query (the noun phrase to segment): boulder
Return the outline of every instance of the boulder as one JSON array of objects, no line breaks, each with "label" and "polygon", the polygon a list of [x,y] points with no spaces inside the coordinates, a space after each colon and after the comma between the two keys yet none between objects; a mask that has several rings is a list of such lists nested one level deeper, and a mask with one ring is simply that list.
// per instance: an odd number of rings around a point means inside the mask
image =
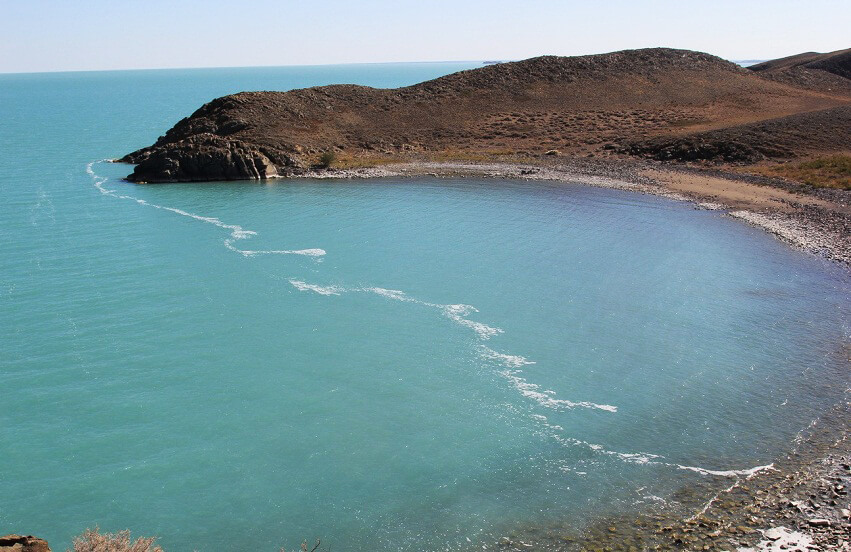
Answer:
[{"label": "boulder", "polygon": [[233,140],[207,133],[187,138],[178,142],[160,146],[155,145],[127,155],[120,161],[138,164],[128,179],[135,182],[168,182],[191,181],[242,180],[260,180],[282,176],[292,170],[296,165],[292,158],[284,152],[237,140]]},{"label": "boulder", "polygon": [[4,536],[0,536],[0,552],[51,552],[47,542],[43,539],[30,535],[26,536],[12,534]]}]

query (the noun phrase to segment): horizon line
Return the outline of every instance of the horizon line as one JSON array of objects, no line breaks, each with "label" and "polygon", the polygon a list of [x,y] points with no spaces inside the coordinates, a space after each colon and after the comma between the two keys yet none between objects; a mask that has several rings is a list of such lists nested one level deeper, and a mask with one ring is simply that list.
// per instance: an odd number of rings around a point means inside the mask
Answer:
[{"label": "horizon line", "polygon": [[[436,60],[414,61],[387,61],[365,62],[319,63],[286,64],[274,65],[225,65],[166,67],[149,67],[105,69],[87,69],[16,71],[0,71],[0,75],[51,74],[66,73],[84,73],[107,72],[138,71],[198,70],[209,69],[247,69],[293,67],[321,67],[347,65],[378,65],[401,64],[428,64],[451,63],[485,63],[493,60]],[[519,61],[519,59],[493,59],[494,62],[501,63]]]},{"label": "horizon line", "polygon": [[[48,74],[80,73],[117,72],[144,71],[193,70],[214,69],[248,69],[294,67],[319,67],[357,65],[421,64],[458,63],[505,63],[519,61],[532,58],[510,59],[489,58],[489,59],[457,60],[435,60],[401,61],[352,62],[334,63],[314,63],[267,65],[226,65],[166,67],[121,68],[107,69],[82,69],[34,71],[0,71],[0,75],[25,75]],[[766,59],[755,59],[751,58],[735,59],[721,58],[734,63],[752,63],[766,61]],[[531,58],[538,57],[558,54],[542,54]],[[581,56],[558,56],[561,57],[582,57]]]}]

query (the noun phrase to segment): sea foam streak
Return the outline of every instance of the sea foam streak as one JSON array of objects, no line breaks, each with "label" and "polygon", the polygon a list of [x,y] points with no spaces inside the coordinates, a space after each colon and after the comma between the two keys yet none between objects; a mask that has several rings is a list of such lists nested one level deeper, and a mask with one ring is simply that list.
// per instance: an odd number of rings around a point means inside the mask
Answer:
[{"label": "sea foam streak", "polygon": [[[299,291],[308,291],[325,296],[337,296],[349,292],[369,293],[397,301],[420,305],[438,310],[444,316],[458,325],[470,329],[483,341],[502,333],[502,329],[468,319],[470,315],[479,311],[474,306],[463,304],[442,304],[423,301],[407,295],[404,291],[375,287],[353,288],[349,289],[335,285],[323,286],[309,283],[291,277],[288,282]],[[292,250],[246,250],[237,248],[233,243],[258,235],[238,225],[228,224],[214,217],[206,217],[177,208],[159,205],[106,188],[107,178],[96,174],[93,166],[110,160],[88,162],[86,169],[100,193],[119,199],[133,201],[140,205],[167,211],[230,231],[230,236],[223,242],[227,248],[246,257],[274,254],[322,257],[327,253],[319,248]],[[520,367],[536,364],[522,356],[502,353],[481,345],[479,351],[481,357],[496,362],[507,369],[497,372],[512,384],[521,395],[534,401],[544,407],[557,410],[587,408],[617,413],[617,406],[584,401],[576,402],[563,399],[556,399],[554,391],[541,389],[539,385],[528,382],[521,374]],[[701,475],[741,478],[749,478],[762,471],[773,469],[773,464],[741,470],[715,470],[660,461],[665,457],[649,453],[625,453],[607,450],[601,445],[562,436],[563,427],[549,423],[544,415],[532,414],[532,418],[545,426],[556,440],[566,446],[581,446],[602,455],[617,458],[622,461],[642,465],[657,465],[692,471]]]},{"label": "sea foam streak", "polygon": [[[289,283],[301,291],[310,291],[322,295],[338,295],[349,292],[356,293],[370,293],[396,301],[416,304],[435,309],[457,324],[474,330],[480,340],[486,340],[504,330],[470,320],[465,317],[479,311],[470,305],[460,304],[442,304],[423,301],[410,296],[403,291],[378,287],[344,288],[337,286],[322,286],[291,279]],[[484,345],[479,345],[479,357],[496,362],[507,369],[496,372],[510,382],[521,395],[534,401],[543,407],[558,410],[585,408],[600,410],[614,413],[618,410],[616,406],[585,401],[573,401],[555,398],[552,390],[542,390],[540,386],[529,382],[518,374],[522,373],[521,367],[536,363],[522,356],[501,353]],[[729,477],[739,479],[743,477],[749,478],[763,470],[773,469],[773,465],[760,466],[742,470],[715,470],[699,467],[689,466],[663,461],[664,457],[657,454],[643,452],[633,453],[608,450],[601,445],[562,436],[563,427],[550,424],[545,416],[538,414],[531,414],[532,418],[541,423],[552,432],[552,437],[566,446],[580,446],[602,455],[614,458],[626,463],[641,465],[652,465],[691,471],[707,476]]]},{"label": "sea foam streak", "polygon": [[[704,476],[711,476],[732,478],[736,480],[735,486],[743,479],[747,480],[764,471],[774,470],[774,464],[762,465],[747,469],[733,470],[716,470],[692,466],[685,466],[680,464],[664,461],[665,457],[661,455],[644,452],[631,453],[615,451],[607,449],[602,445],[562,435],[563,427],[551,424],[544,415],[533,414],[531,418],[546,428],[553,439],[567,447],[579,447],[587,449],[597,454],[616,459],[625,463],[650,466],[656,466],[681,470],[688,470]],[[578,473],[573,467],[563,466],[561,471]]]},{"label": "sea foam streak", "polygon": [[108,179],[95,173],[93,168],[95,164],[109,162],[109,160],[92,161],[87,164],[86,171],[92,178],[95,186],[102,194],[125,200],[134,201],[138,204],[167,211],[221,228],[230,231],[230,237],[224,240],[224,245],[230,250],[246,256],[269,255],[298,255],[312,257],[320,257],[326,254],[325,250],[317,248],[294,250],[243,250],[236,247],[234,242],[255,236],[257,233],[237,225],[227,224],[217,218],[198,215],[178,208],[158,205],[136,197],[121,194],[104,186]]},{"label": "sea foam streak", "polygon": [[711,470],[699,467],[690,466],[676,465],[677,469],[693,471],[702,475],[711,475],[723,477],[735,477],[742,476],[748,478],[752,477],[761,471],[772,470],[774,469],[774,463],[766,465],[758,466],[753,468],[740,470]]},{"label": "sea foam streak", "polygon": [[332,295],[340,295],[344,290],[337,286],[322,286],[311,284],[299,280],[291,279],[288,281],[292,286],[301,291],[312,291],[318,294],[327,296]]},{"label": "sea foam streak", "polygon": [[[346,289],[338,286],[323,286],[307,283],[299,280],[289,279],[290,284],[300,291],[310,291],[322,295],[339,295],[345,292],[370,293],[393,300],[421,305],[438,310],[447,318],[459,325],[473,330],[480,340],[487,340],[496,335],[503,333],[502,329],[469,319],[468,316],[478,311],[474,306],[463,304],[442,304],[423,301],[407,295],[404,291],[377,287],[370,287]],[[493,360],[510,369],[497,372],[510,382],[520,394],[546,408],[561,410],[579,408],[595,409],[616,413],[618,408],[611,405],[594,403],[586,401],[572,401],[564,399],[556,399],[552,390],[541,390],[539,385],[531,383],[519,375],[521,366],[536,364],[522,356],[500,353],[482,345],[479,350],[482,358]]]},{"label": "sea foam streak", "polygon": [[584,401],[577,402],[563,399],[556,399],[554,390],[541,390],[540,386],[529,382],[524,378],[520,376],[522,372],[519,368],[525,365],[535,364],[535,362],[518,355],[511,355],[498,352],[484,346],[480,346],[480,356],[486,359],[493,360],[508,368],[497,373],[509,381],[522,395],[535,401],[542,406],[553,409],[589,408],[617,413],[617,407],[615,406]]},{"label": "sea foam streak", "polygon": [[563,409],[584,408],[597,409],[615,413],[618,407],[610,405],[593,403],[586,401],[576,402],[568,400],[554,398],[555,393],[550,390],[542,391],[540,386],[529,382],[524,378],[518,375],[522,371],[508,369],[497,373],[509,381],[523,396],[532,399],[542,406],[547,408],[559,410]]},{"label": "sea foam streak", "polygon": [[510,368],[519,368],[522,366],[535,364],[535,362],[518,355],[511,355],[498,352],[482,345],[479,350],[482,357],[486,359],[494,360]]}]

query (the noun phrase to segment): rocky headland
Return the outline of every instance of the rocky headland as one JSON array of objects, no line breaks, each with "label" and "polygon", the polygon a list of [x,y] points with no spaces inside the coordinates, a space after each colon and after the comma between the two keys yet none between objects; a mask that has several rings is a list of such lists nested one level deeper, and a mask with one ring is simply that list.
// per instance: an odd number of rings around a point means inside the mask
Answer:
[{"label": "rocky headland", "polygon": [[[678,195],[700,203],[727,207],[741,219],[764,228],[790,243],[846,263],[851,259],[851,170],[851,49],[826,54],[806,53],[745,68],[703,52],[657,48],[575,57],[544,56],[516,62],[493,64],[394,90],[343,84],[279,92],[245,92],[214,99],[167,131],[155,143],[124,156],[120,161],[137,165],[128,180],[141,183],[269,179],[292,177],[337,178],[415,175],[464,175],[583,180],[612,179],[630,184],[652,184],[643,191]],[[787,177],[785,166],[831,154],[847,166],[839,172],[839,189],[824,189]]]},{"label": "rocky headland", "polygon": [[212,100],[169,130],[152,145],[126,155],[120,160],[138,165],[128,179],[138,182],[165,182],[277,178],[302,174],[320,165],[322,154],[330,154],[349,166],[375,166],[397,161],[463,158],[495,159],[508,155],[534,160],[548,153],[565,157],[644,158],[675,162],[752,163],[767,159],[783,160],[824,152],[847,151],[851,140],[851,54],[810,55],[803,64],[779,60],[747,69],[706,53],[661,48],[574,57],[543,56],[522,61],[490,65],[397,89],[381,89],[345,84],[278,92],[244,92]]}]

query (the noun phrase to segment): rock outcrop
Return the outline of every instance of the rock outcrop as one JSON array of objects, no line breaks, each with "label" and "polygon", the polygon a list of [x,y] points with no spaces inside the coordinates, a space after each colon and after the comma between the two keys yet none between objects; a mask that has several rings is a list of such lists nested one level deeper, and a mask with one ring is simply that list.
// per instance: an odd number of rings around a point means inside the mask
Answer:
[{"label": "rock outcrop", "polygon": [[4,536],[0,536],[0,552],[51,552],[47,542],[40,538],[32,536],[26,536],[12,534]]},{"label": "rock outcrop", "polygon": [[121,161],[137,164],[130,179],[137,182],[166,182],[189,181],[234,180],[255,180],[272,178],[285,175],[287,170],[294,167],[295,163],[285,152],[244,142],[239,140],[232,140],[207,133],[202,133],[168,144],[146,148],[125,156]]}]

